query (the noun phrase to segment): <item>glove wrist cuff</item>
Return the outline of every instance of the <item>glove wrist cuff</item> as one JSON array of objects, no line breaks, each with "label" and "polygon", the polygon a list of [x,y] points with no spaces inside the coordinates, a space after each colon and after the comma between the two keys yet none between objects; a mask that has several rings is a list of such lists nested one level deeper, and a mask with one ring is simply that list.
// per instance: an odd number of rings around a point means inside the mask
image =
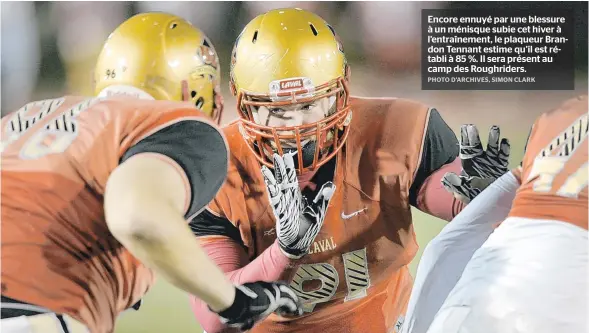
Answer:
[{"label": "glove wrist cuff", "polygon": [[297,255],[290,253],[286,250],[282,247],[284,246],[279,246],[279,247],[281,251],[286,257],[290,259],[295,260],[302,258],[306,253],[304,253]]},{"label": "glove wrist cuff", "polygon": [[[216,313],[221,317],[231,320],[233,320],[241,317],[248,305],[248,298],[239,288],[235,288],[235,297],[232,305],[228,308]],[[209,310],[213,312],[215,311],[212,311],[209,306]]]}]

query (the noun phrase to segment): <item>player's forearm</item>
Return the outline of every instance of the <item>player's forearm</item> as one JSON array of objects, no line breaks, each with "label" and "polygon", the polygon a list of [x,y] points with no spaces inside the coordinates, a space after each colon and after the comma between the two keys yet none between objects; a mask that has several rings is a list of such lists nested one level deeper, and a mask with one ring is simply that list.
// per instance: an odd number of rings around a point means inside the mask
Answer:
[{"label": "player's forearm", "polygon": [[223,274],[221,270],[210,260],[194,238],[185,221],[174,208],[168,205],[152,203],[151,208],[144,208],[140,216],[134,217],[136,227],[128,231],[120,231],[114,235],[131,253],[161,276],[177,287],[193,295],[197,295],[216,311],[223,310],[232,304],[234,296],[234,287]]},{"label": "player's forearm", "polygon": [[460,159],[456,158],[453,162],[445,165],[433,173],[425,180],[420,189],[417,199],[417,208],[424,212],[449,222],[464,209],[466,205],[458,200],[443,187],[441,180],[447,172],[453,172],[459,175],[462,169]]},{"label": "player's forearm", "polygon": [[[253,261],[248,264],[247,256],[243,248],[235,242],[228,238],[216,238],[212,241],[203,241],[202,244],[204,250],[211,259],[225,272],[227,277],[235,284],[241,284],[256,281],[272,281],[285,280],[288,269],[295,263],[282,254],[276,242]],[[232,331],[226,328],[219,320],[218,316],[210,311],[199,297],[191,296],[191,306],[196,319],[207,333],[215,333]]]},{"label": "player's forearm", "polygon": [[276,281],[285,279],[285,276],[289,268],[293,267],[295,262],[294,260],[290,259],[283,254],[277,242],[275,243],[263,252],[263,253],[250,263],[244,267],[227,273],[227,277],[234,283],[239,284],[261,280],[262,281]]}]

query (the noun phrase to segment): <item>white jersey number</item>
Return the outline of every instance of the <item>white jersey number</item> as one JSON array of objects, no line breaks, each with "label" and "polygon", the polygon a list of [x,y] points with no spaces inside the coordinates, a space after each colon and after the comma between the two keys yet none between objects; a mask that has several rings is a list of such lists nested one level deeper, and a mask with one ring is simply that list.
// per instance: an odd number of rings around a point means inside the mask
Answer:
[{"label": "white jersey number", "polygon": [[564,131],[550,142],[536,157],[533,164],[532,169],[526,181],[529,182],[535,179],[533,187],[534,191],[541,193],[550,193],[556,190],[556,195],[571,198],[578,198],[579,193],[588,185],[588,163],[586,162],[570,175],[562,186],[558,189],[553,189],[553,182],[556,176],[564,169],[565,165],[586,139],[589,127],[587,114],[584,114],[577,119]]},{"label": "white jersey number", "polygon": [[[327,263],[316,263],[314,264],[305,264],[299,266],[292,280],[290,286],[303,301],[303,310],[311,313],[317,304],[327,302],[333,298],[339,286],[339,275],[335,267]],[[348,291],[344,301],[355,300],[366,296],[370,283],[370,279],[368,269],[368,264],[366,252],[366,248],[349,252],[343,254],[344,271]],[[305,291],[302,284],[313,280],[317,280],[321,283],[320,287],[310,291]]]},{"label": "white jersey number", "polygon": [[[60,153],[66,150],[72,143],[78,135],[76,117],[103,98],[94,98],[85,100],[65,110],[59,110],[65,100],[64,98],[60,98],[29,103],[22,108],[15,112],[5,126],[5,130],[7,141],[3,143],[2,148],[3,149],[18,139],[30,130],[36,131],[23,145],[19,154],[20,158],[26,160],[37,159],[50,154]],[[47,125],[40,128],[33,126],[49,116],[53,116]],[[60,111],[54,115],[52,115],[58,110]]]}]

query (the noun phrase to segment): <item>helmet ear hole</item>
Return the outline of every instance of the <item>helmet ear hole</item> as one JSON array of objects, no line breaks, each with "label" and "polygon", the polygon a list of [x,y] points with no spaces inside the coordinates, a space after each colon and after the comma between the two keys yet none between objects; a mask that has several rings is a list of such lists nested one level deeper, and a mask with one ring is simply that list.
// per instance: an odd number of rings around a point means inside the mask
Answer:
[{"label": "helmet ear hole", "polygon": [[203,107],[204,103],[204,99],[203,97],[199,97],[196,102],[195,104],[198,109],[201,109]]},{"label": "helmet ear hole", "polygon": [[194,91],[191,91],[191,98],[195,98],[197,94],[196,91],[192,90]]},{"label": "helmet ear hole", "polygon": [[315,37],[316,36],[318,35],[318,31],[316,29],[313,24],[310,24],[310,26],[311,30]]}]

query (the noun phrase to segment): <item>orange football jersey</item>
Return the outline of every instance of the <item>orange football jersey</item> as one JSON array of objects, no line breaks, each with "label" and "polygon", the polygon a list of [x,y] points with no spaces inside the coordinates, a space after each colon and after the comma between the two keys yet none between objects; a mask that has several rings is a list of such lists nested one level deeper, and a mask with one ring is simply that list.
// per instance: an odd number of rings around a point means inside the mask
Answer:
[{"label": "orange football jersey", "polygon": [[1,281],[2,295],[73,317],[85,324],[94,333],[113,332],[116,315],[139,301],[155,280],[152,272],[131,255],[110,233],[104,220],[103,195],[108,177],[128,149],[154,132],[183,120],[203,116],[190,105],[164,101],[145,101],[123,97],[86,99],[71,96],[31,103],[2,119],[2,155],[1,212],[2,222],[1,245]]},{"label": "orange football jersey", "polygon": [[587,134],[589,129],[588,114],[588,103],[587,94],[564,102],[559,108],[546,113],[539,117],[533,126],[527,145],[521,169],[521,186],[518,190],[509,216],[540,219],[557,220],[571,223],[585,229],[588,229],[588,151]]},{"label": "orange football jersey", "polygon": [[[337,189],[329,204],[323,227],[307,255],[287,272],[290,285],[304,301],[305,316],[298,318],[284,318],[273,315],[253,329],[252,332],[296,332],[319,331],[323,333],[366,332],[391,332],[399,317],[404,313],[410,294],[412,280],[407,267],[415,255],[418,247],[413,229],[409,193],[421,159],[423,142],[431,109],[419,103],[401,99],[374,99],[352,98],[353,117],[346,145],[327,165],[335,163],[334,183]],[[276,241],[275,220],[259,164],[240,134],[238,121],[224,127],[231,153],[228,179],[208,208],[215,215],[228,219],[237,228],[251,261]]]}]

